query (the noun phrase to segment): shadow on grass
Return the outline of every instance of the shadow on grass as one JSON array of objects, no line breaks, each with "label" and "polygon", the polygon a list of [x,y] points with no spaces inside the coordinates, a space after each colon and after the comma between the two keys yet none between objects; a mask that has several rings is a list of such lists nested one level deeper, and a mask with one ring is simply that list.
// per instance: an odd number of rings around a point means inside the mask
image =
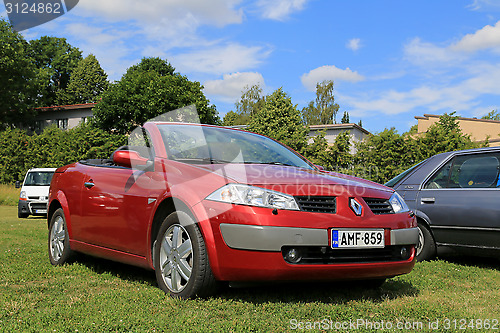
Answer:
[{"label": "shadow on grass", "polygon": [[500,261],[498,258],[488,257],[481,257],[469,256],[461,254],[447,254],[439,256],[439,258],[450,263],[453,263],[458,265],[490,269],[500,271]]},{"label": "shadow on grass", "polygon": [[73,261],[85,266],[89,269],[98,274],[108,274],[119,278],[123,280],[137,282],[153,286],[157,286],[155,275],[154,271],[134,266],[100,258],[78,253]]},{"label": "shadow on grass", "polygon": [[[379,288],[371,288],[366,281],[345,281],[319,282],[315,281],[289,282],[268,282],[232,283],[230,287],[223,287],[216,296],[227,300],[234,300],[255,303],[277,302],[294,303],[314,302],[343,304],[353,300],[366,300],[374,302],[382,302],[389,299],[394,299],[405,296],[415,296],[419,295],[419,290],[409,282],[399,280],[389,279]],[[78,253],[76,261],[98,274],[109,274],[123,280],[137,282],[157,287],[154,271],[90,256]]]},{"label": "shadow on grass", "polygon": [[343,304],[353,300],[366,300],[374,302],[380,302],[405,296],[418,296],[419,290],[409,282],[389,279],[379,288],[371,288],[362,281],[353,281],[311,282],[293,282],[254,283],[245,285],[241,285],[229,288],[219,295],[222,298],[254,303],[277,302],[296,303],[313,302]]}]

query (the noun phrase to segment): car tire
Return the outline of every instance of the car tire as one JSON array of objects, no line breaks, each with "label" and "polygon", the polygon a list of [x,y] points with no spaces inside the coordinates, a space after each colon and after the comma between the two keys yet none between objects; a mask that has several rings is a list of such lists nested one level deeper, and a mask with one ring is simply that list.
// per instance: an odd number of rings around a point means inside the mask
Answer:
[{"label": "car tire", "polygon": [[422,223],[418,222],[419,235],[418,240],[416,247],[416,260],[419,262],[431,259],[435,257],[436,253],[436,247],[434,239],[429,229]]},{"label": "car tire", "polygon": [[49,226],[48,247],[49,257],[51,264],[56,266],[61,265],[69,261],[69,259],[73,256],[74,252],[70,249],[69,238],[65,216],[62,208],[58,208],[54,213],[51,218]]},{"label": "car tire", "polygon": [[161,226],[156,239],[156,244],[154,248],[154,256],[155,260],[154,265],[155,273],[159,287],[172,297],[184,299],[210,296],[216,292],[216,282],[211,269],[204,240],[198,227],[187,213],[179,211],[172,213],[165,218]]},{"label": "car tire", "polygon": [[30,215],[28,213],[24,213],[18,212],[18,218],[26,218]]}]

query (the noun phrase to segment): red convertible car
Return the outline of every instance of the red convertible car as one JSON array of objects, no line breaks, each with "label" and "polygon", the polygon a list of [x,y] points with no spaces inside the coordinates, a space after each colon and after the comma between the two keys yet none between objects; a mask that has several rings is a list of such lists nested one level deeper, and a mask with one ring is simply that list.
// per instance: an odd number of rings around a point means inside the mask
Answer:
[{"label": "red convertible car", "polygon": [[214,294],[219,281],[307,280],[369,280],[371,285],[380,284],[387,278],[410,272],[414,265],[418,231],[413,214],[399,195],[390,188],[354,177],[323,171],[292,150],[269,138],[245,131],[206,125],[159,122],[149,122],[132,133],[128,145],[117,149],[109,160],[85,160],[57,169],[51,183],[48,209],[49,255],[52,265],[65,264],[75,251],[154,270],[161,289],[173,296],[185,298]]}]

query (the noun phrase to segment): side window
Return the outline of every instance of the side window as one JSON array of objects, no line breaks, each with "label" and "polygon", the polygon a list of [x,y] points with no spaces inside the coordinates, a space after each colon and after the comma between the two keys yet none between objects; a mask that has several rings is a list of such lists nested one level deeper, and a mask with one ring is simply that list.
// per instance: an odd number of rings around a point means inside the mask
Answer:
[{"label": "side window", "polygon": [[145,158],[150,159],[154,159],[154,149],[149,135],[145,129],[141,127],[138,127],[130,134],[128,142],[128,149],[135,151],[140,155]]},{"label": "side window", "polygon": [[500,167],[500,154],[496,153],[491,153],[487,154],[479,154],[458,156],[448,163],[432,178],[429,181],[424,188],[428,189],[445,188],[493,188],[500,187],[500,181],[499,177]]},{"label": "side window", "polygon": [[448,186],[448,182],[451,168],[452,168],[453,163],[453,159],[452,159],[441,168],[429,181],[425,184],[424,189],[432,189],[447,188]]}]

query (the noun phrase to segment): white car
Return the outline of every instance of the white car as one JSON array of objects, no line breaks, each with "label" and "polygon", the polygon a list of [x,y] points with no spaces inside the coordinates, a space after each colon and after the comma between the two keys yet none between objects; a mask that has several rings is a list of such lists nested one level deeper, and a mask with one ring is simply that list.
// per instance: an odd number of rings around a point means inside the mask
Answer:
[{"label": "white car", "polygon": [[31,215],[47,215],[47,207],[48,197],[51,180],[56,168],[33,168],[28,171],[24,179],[21,189],[18,206],[18,218],[25,218]]}]

